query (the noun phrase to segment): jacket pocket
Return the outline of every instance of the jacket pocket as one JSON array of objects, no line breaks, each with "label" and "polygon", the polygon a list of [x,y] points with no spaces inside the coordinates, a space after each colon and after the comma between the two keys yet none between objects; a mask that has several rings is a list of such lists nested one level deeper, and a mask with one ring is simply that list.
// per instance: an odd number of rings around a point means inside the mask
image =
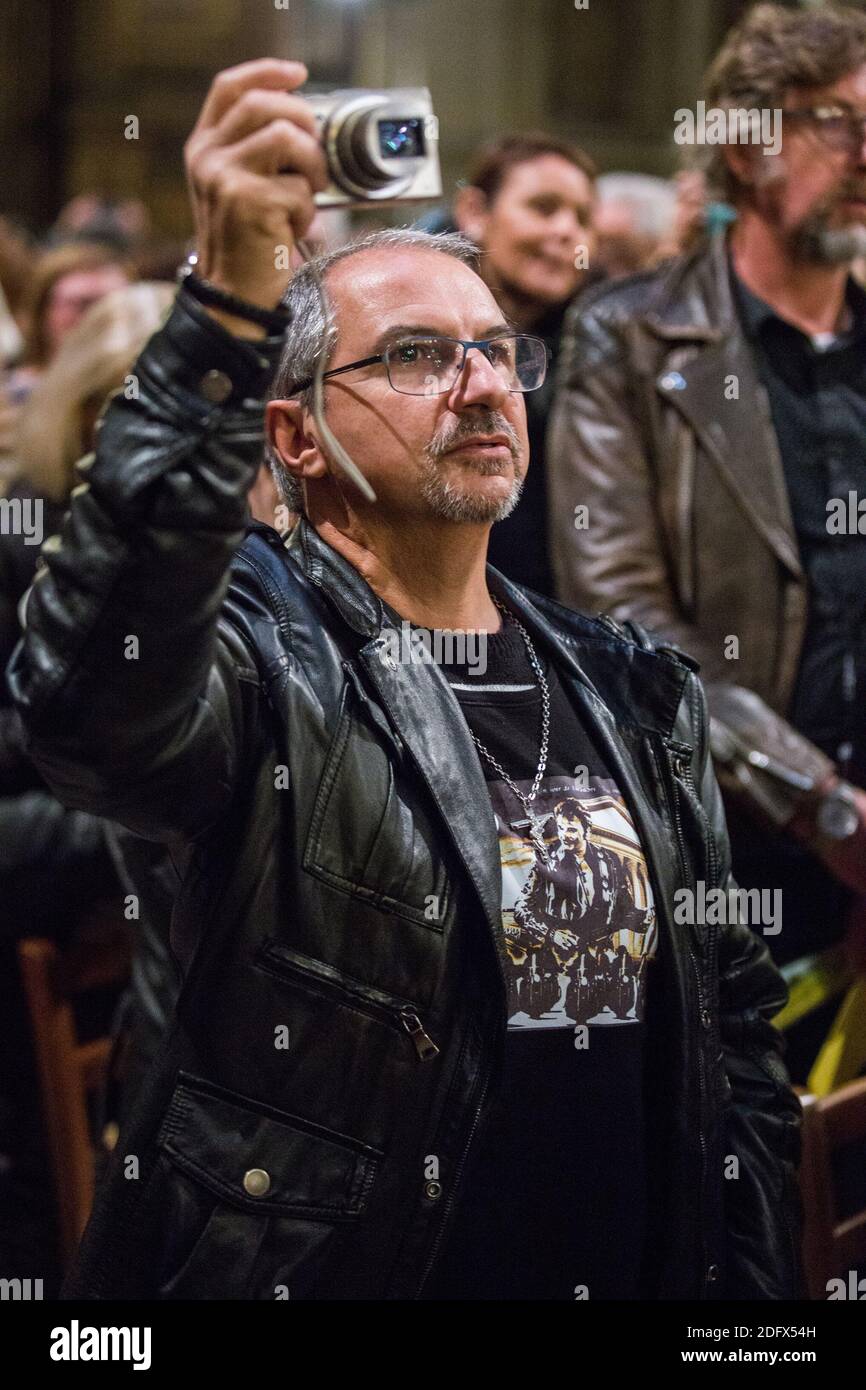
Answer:
[{"label": "jacket pocket", "polygon": [[290,1281],[289,1297],[307,1289],[337,1228],[357,1222],[366,1206],[382,1157],[381,1151],[292,1115],[279,1112],[182,1071],[159,1136],[161,1177],[165,1184],[166,1244],[157,1283],[162,1298],[274,1298],[281,1282]]},{"label": "jacket pocket", "polygon": [[[175,1166],[189,1173],[217,1196],[248,1212],[298,1213],[334,1220],[349,1220],[358,1217],[363,1209],[382,1154],[375,1149],[294,1116],[272,1110],[182,1071],[160,1135],[161,1148]],[[252,1172],[264,1172],[268,1180],[265,1191],[263,1178],[255,1182],[247,1177]]]},{"label": "jacket pocket", "polygon": [[438,1054],[439,1048],[428,1034],[419,1014],[416,1004],[355,980],[325,963],[271,939],[264,941],[257,954],[256,962],[259,967],[297,984],[340,1005],[355,1010],[411,1037],[420,1060],[429,1060]]}]

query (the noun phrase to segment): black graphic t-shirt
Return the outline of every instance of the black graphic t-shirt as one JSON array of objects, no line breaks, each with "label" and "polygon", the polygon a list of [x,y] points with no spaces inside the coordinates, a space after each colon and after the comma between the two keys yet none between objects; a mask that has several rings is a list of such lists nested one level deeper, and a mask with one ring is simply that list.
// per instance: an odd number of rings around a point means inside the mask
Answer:
[{"label": "black graphic t-shirt", "polygon": [[[423,1296],[427,1299],[595,1300],[639,1298],[646,1231],[647,1175],[644,1101],[645,993],[657,941],[652,891],[639,839],[622,795],[545,658],[536,647],[550,690],[549,750],[546,771],[531,806],[536,832],[533,838],[525,807],[488,759],[480,755],[499,832],[502,871],[502,923],[507,955],[508,1013],[503,1086],[489,1122],[478,1137],[445,1246]],[[532,788],[541,749],[543,699],[521,633],[509,618],[500,632],[487,637],[485,665],[443,667],[472,731],[526,796]]]}]

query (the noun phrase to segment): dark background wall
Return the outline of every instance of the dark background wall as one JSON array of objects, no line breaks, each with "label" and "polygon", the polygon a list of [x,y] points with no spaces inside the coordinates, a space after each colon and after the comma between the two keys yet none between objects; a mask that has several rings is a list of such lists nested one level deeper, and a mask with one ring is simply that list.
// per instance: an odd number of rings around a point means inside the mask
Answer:
[{"label": "dark background wall", "polygon": [[[279,0],[39,0],[1,0],[0,16],[0,212],[11,213],[36,231],[48,224],[67,199],[82,190],[145,198],[159,230],[181,236],[188,230],[180,151],[212,74],[223,66],[267,53],[303,57],[318,83],[430,85],[440,117],[444,171],[449,185],[462,173],[467,156],[480,140],[504,129],[539,125],[578,138],[596,155],[602,166],[665,173],[674,168],[673,111],[696,100],[701,71],[728,26],[745,7],[745,0],[590,0],[586,10],[575,10],[573,0],[290,0],[286,10]],[[138,139],[125,139],[126,117],[138,117]]]}]

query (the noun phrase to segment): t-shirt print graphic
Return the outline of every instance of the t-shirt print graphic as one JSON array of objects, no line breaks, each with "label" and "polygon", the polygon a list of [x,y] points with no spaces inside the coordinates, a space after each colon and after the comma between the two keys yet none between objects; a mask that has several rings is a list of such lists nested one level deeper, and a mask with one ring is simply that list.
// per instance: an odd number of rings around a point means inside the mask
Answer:
[{"label": "t-shirt print graphic", "polygon": [[[505,782],[488,783],[498,831],[502,869],[502,917],[506,943],[509,1029],[624,1025],[642,1020],[646,968],[657,947],[656,915],[646,862],[630,813],[613,780],[591,778],[582,784],[563,776],[543,780],[531,807],[552,861],[547,865],[531,840],[525,808]],[[528,796],[532,782],[516,784]]]}]

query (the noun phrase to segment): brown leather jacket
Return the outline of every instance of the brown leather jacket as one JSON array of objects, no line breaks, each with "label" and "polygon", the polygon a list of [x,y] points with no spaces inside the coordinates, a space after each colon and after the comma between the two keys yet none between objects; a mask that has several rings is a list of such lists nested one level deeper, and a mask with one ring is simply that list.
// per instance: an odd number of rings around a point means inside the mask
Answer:
[{"label": "brown leather jacket", "polygon": [[[768,400],[732,302],[724,237],[717,237],[692,254],[580,297],[566,321],[548,448],[552,556],[558,597],[575,608],[631,619],[665,635],[700,662],[712,713],[754,750],[768,738],[781,763],[796,771],[805,761],[816,785],[827,776],[832,764],[781,720],[790,707],[806,624],[807,590]],[[783,781],[772,788],[776,823],[783,823],[794,808]]]}]

